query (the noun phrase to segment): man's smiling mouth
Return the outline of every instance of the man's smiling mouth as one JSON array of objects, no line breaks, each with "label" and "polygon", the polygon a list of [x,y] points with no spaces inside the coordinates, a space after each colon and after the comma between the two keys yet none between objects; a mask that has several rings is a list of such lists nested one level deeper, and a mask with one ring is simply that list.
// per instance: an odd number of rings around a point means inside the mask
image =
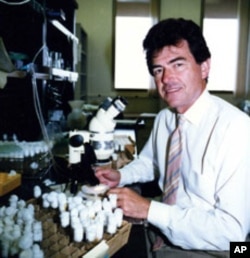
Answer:
[{"label": "man's smiling mouth", "polygon": [[164,91],[166,94],[171,93],[175,93],[180,91],[181,89],[181,87],[165,87]]}]

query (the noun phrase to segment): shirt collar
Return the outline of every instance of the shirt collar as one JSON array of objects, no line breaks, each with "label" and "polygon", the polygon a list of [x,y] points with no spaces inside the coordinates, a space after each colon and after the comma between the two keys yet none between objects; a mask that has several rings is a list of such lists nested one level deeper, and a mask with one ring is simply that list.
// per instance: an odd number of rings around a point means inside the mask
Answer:
[{"label": "shirt collar", "polygon": [[191,122],[193,124],[198,125],[198,124],[204,115],[205,110],[208,109],[209,101],[209,92],[205,89],[199,97],[195,102],[183,115],[187,121]]}]

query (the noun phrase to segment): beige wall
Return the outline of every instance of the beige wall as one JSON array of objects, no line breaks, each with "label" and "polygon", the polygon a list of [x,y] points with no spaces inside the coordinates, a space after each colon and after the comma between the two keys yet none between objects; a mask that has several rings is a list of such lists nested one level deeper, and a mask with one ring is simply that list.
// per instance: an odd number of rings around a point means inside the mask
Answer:
[{"label": "beige wall", "polygon": [[198,24],[201,24],[202,18],[202,0],[194,0],[190,1],[184,0],[161,0],[160,16],[161,18],[162,19],[170,17],[174,17],[176,18],[183,17],[187,19],[191,19]]},{"label": "beige wall", "polygon": [[113,21],[113,0],[78,0],[79,9],[77,11],[76,16],[77,22],[81,23],[88,36],[88,49],[87,54],[88,58],[87,63],[88,80],[87,81],[88,95],[93,96],[109,94],[111,90],[112,84],[112,39],[113,31],[112,27]]},{"label": "beige wall", "polygon": [[[114,11],[113,0],[78,0],[79,8],[77,11],[76,15],[77,22],[81,23],[88,36],[88,53],[87,71],[88,69],[87,86],[88,98],[89,102],[94,103],[102,100],[104,97],[109,96],[113,97],[119,95],[125,96],[128,100],[129,104],[126,111],[130,113],[153,112],[158,112],[160,107],[158,98],[146,92],[128,91],[115,91],[113,88],[113,78],[112,71],[113,57],[112,53],[113,43],[113,19]],[[184,0],[160,0],[160,19],[171,17],[183,17],[192,19],[198,23],[201,21],[201,6],[202,0],[194,0],[190,1]]]}]

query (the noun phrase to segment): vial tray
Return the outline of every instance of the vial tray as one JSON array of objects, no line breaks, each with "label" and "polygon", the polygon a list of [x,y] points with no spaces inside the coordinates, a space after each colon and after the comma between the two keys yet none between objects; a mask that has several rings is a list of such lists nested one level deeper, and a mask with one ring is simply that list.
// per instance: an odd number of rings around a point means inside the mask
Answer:
[{"label": "vial tray", "polygon": [[2,196],[8,193],[14,189],[21,185],[21,175],[19,174],[14,175],[10,175],[6,172],[0,172],[0,196]]}]

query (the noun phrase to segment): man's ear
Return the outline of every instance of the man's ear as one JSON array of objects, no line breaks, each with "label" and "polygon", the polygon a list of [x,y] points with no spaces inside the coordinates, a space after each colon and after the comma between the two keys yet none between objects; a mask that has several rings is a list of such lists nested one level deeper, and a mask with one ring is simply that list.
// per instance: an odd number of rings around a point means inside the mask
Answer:
[{"label": "man's ear", "polygon": [[209,57],[208,59],[201,63],[201,68],[202,78],[204,79],[208,78],[209,74],[210,68],[211,59]]}]

